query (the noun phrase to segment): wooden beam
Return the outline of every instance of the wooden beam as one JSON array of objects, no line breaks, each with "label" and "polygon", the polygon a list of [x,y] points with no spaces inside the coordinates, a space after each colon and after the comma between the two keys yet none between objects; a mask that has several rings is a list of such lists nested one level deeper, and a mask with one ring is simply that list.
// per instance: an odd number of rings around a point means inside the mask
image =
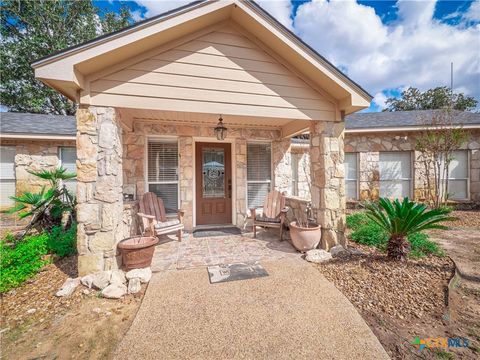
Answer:
[{"label": "wooden beam", "polygon": [[309,121],[299,120],[294,120],[282,126],[281,130],[281,134],[282,138],[291,137],[306,132],[309,128]]}]

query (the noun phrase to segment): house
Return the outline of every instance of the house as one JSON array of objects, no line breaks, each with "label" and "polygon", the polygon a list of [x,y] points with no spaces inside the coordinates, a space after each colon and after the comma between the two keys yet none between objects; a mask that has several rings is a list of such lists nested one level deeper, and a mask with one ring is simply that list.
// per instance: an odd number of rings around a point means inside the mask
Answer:
[{"label": "house", "polygon": [[[441,110],[422,110],[414,111],[367,113],[356,113],[345,117],[345,177],[347,202],[353,203],[365,200],[374,200],[380,197],[391,197],[396,198],[409,197],[420,201],[425,199],[425,191],[428,187],[420,151],[414,150],[419,134],[429,128],[428,122],[443,115]],[[461,148],[452,154],[453,159],[449,167],[449,199],[458,203],[480,203],[480,113],[454,111],[448,125],[462,128],[468,133],[468,138]],[[292,138],[292,153],[291,158],[292,168],[291,183],[282,190],[301,197],[309,198],[307,179],[309,175],[308,138]]]},{"label": "house", "polygon": [[[0,116],[0,148],[1,158],[0,209],[10,208],[14,204],[10,197],[21,194],[27,191],[37,192],[46,182],[32,175],[29,171],[38,171],[48,169],[54,169],[61,165],[69,171],[75,172],[76,150],[76,126],[75,117],[38,114],[2,112]],[[70,181],[65,185],[74,191],[75,181]]]},{"label": "house", "polygon": [[[124,192],[139,198],[147,191],[157,191],[165,200],[169,208],[179,207],[185,210],[185,228],[190,229],[200,225],[226,223],[243,227],[247,218],[247,208],[257,203],[249,194],[266,193],[288,167],[284,161],[292,136],[309,131],[311,137],[312,199],[318,205],[316,217],[323,229],[322,246],[328,248],[344,241],[345,199],[343,157],[344,116],[369,106],[371,96],[253,2],[233,1],[199,1],[33,62],[36,77],[80,105],[77,111],[77,205],[79,265],[80,274],[118,267],[116,244],[135,229],[136,203],[124,198]],[[214,133],[221,115],[227,131],[226,138]],[[222,164],[224,168],[209,170],[205,165],[213,161]]]}]

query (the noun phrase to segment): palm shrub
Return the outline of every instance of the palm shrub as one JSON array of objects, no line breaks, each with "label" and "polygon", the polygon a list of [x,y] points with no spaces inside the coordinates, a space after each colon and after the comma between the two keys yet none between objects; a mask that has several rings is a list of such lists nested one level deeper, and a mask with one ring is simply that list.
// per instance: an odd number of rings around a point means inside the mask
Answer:
[{"label": "palm shrub", "polygon": [[407,236],[415,234],[427,229],[447,229],[447,227],[439,223],[455,219],[452,217],[448,216],[451,210],[447,208],[441,208],[428,210],[426,205],[417,203],[406,198],[401,202],[397,199],[393,201],[386,198],[380,198],[378,203],[371,203],[366,205],[367,212],[367,216],[388,234],[387,251],[387,257],[393,260],[405,261],[411,248],[409,241],[407,241]]},{"label": "palm shrub", "polygon": [[49,182],[50,187],[43,186],[39,193],[26,192],[18,196],[11,197],[17,204],[4,212],[11,214],[17,213],[20,219],[31,217],[30,221],[23,233],[22,238],[26,236],[30,230],[35,229],[39,232],[50,229],[61,224],[64,215],[68,215],[68,222],[72,223],[74,219],[75,198],[62,183],[63,181],[75,178],[77,174],[71,173],[67,173],[67,169],[60,168],[53,170],[46,170],[39,172],[30,171],[30,173]]}]

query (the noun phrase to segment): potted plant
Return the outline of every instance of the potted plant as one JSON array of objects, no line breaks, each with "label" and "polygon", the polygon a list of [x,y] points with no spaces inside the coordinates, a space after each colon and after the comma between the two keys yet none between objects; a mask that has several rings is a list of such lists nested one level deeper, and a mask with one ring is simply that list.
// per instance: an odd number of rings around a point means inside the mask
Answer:
[{"label": "potted plant", "polygon": [[305,252],[309,250],[313,249],[317,247],[321,239],[321,227],[316,223],[312,217],[311,203],[308,203],[305,212],[298,216],[294,212],[295,220],[290,223],[290,234],[292,243],[297,250],[301,252]]},{"label": "potted plant", "polygon": [[159,241],[158,237],[138,235],[120,241],[117,246],[121,253],[122,257],[122,263],[126,271],[140,268],[146,268],[151,266],[155,246]]}]

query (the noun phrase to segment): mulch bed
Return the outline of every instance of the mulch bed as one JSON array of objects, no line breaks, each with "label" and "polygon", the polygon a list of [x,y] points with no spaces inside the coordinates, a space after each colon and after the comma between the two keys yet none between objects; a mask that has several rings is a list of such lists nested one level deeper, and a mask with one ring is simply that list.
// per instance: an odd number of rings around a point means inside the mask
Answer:
[{"label": "mulch bed", "polygon": [[[357,255],[342,259],[337,259],[317,266],[319,271],[339,289],[354,305],[371,328],[391,357],[395,359],[406,359],[415,358],[434,359],[441,355],[438,350],[427,349],[420,353],[411,343],[416,336],[424,338],[433,337],[468,336],[468,329],[461,330],[457,325],[445,323],[443,317],[446,312],[447,285],[454,272],[454,265],[450,258],[429,257],[404,263],[389,262],[378,250],[353,243],[354,247],[363,251],[363,255]],[[462,358],[476,358],[474,344],[471,349],[459,349]]]},{"label": "mulch bed", "polygon": [[42,321],[71,307],[71,306],[80,302],[84,296],[78,289],[71,297],[59,298],[54,295],[61,287],[68,277],[77,277],[77,256],[71,256],[57,261],[44,267],[37,275],[30,279],[20,286],[2,295],[1,328],[14,328],[26,322]]},{"label": "mulch bed", "polygon": [[480,210],[457,210],[452,212],[452,216],[457,217],[457,220],[449,222],[447,226],[458,228],[475,228],[480,229]]}]

